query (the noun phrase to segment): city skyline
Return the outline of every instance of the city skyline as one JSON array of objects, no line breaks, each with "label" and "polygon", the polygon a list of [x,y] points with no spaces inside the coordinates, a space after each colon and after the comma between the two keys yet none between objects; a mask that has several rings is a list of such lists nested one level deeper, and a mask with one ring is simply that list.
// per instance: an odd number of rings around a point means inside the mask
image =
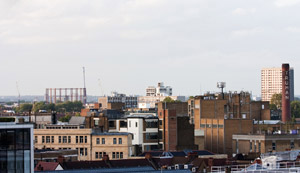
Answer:
[{"label": "city skyline", "polygon": [[18,95],[16,84],[17,81],[21,95],[44,95],[46,88],[83,88],[83,80],[82,67],[86,67],[86,83],[88,95],[109,95],[112,90],[127,94],[145,95],[145,89],[162,81],[173,88],[173,95],[196,95],[208,91],[220,91],[216,86],[217,82],[223,81],[227,83],[225,91],[252,91],[253,95],[261,95],[260,77],[261,69],[267,67],[280,67],[282,63],[288,63],[295,69],[295,95],[300,94],[297,88],[300,64],[297,57],[300,52],[297,46],[300,35],[300,26],[298,22],[298,9],[300,1],[294,0],[278,0],[262,2],[257,0],[249,2],[231,1],[184,1],[143,1],[139,0],[109,1],[44,1],[0,1],[0,55],[1,65],[0,76],[3,81],[1,86],[0,95]]}]

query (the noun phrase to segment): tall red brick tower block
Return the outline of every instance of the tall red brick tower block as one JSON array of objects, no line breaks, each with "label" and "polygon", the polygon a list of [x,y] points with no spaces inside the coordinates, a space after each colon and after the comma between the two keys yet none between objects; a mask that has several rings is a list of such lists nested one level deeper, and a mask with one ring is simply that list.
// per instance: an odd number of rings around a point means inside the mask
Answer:
[{"label": "tall red brick tower block", "polygon": [[290,99],[290,87],[289,70],[289,64],[282,64],[282,120],[283,122],[287,122],[287,121],[291,120],[291,116]]}]

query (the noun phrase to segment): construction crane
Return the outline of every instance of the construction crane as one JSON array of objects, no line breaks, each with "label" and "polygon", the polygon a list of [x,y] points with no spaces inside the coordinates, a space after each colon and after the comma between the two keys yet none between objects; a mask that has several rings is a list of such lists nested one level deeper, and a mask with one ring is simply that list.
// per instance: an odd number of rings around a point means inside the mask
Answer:
[{"label": "construction crane", "polygon": [[99,79],[98,78],[98,83],[101,93],[102,96],[104,96],[103,88],[101,84],[101,80]]},{"label": "construction crane", "polygon": [[18,108],[20,105],[20,94],[18,82],[16,82],[16,86],[18,94]]}]

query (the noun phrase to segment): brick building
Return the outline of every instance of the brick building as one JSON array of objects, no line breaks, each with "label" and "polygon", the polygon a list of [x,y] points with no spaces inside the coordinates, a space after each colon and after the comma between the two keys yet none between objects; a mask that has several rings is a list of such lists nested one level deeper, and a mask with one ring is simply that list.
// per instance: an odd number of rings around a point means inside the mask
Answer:
[{"label": "brick building", "polygon": [[134,154],[132,148],[132,135],[128,133],[105,133],[90,129],[34,129],[35,148],[40,149],[74,149],[78,150],[78,160],[95,160],[102,159],[103,156],[106,155],[113,159],[125,159],[129,157]]},{"label": "brick building", "polygon": [[160,148],[166,151],[178,150],[191,149],[198,149],[194,142],[194,125],[189,123],[189,119],[187,111],[187,102],[166,103],[160,102],[158,105],[159,128],[159,135],[160,141],[159,139]]},{"label": "brick building", "polygon": [[[263,119],[269,121],[270,117],[269,103],[260,101],[251,101],[250,93],[244,92],[239,93],[235,92],[234,93],[228,92],[230,93],[208,94],[204,95],[193,98],[188,101],[188,112],[190,119],[190,123],[194,124],[195,130],[195,134],[198,134],[202,131],[204,131],[205,141],[204,148],[213,152],[217,153],[221,153],[232,154],[232,135],[235,134],[245,133],[247,134],[253,132],[253,119],[259,120]],[[197,139],[197,135],[195,138]]]},{"label": "brick building", "polygon": [[295,149],[298,150],[300,149],[300,135],[296,134],[295,135],[291,134],[257,134],[253,135],[245,134],[241,134],[237,135],[233,135],[232,142],[232,152],[236,154],[239,153],[245,154],[254,153],[261,153],[278,152]]}]

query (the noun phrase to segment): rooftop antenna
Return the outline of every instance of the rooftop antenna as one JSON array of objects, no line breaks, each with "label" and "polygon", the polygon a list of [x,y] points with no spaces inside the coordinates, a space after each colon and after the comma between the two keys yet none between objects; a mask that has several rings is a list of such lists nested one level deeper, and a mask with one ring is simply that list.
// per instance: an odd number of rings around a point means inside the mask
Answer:
[{"label": "rooftop antenna", "polygon": [[18,93],[18,108],[20,105],[20,93],[19,89],[18,82],[16,82],[16,86]]},{"label": "rooftop antenna", "polygon": [[224,91],[223,90],[226,86],[226,82],[217,82],[217,87],[220,88],[221,88],[222,98],[223,100],[224,98]]}]

